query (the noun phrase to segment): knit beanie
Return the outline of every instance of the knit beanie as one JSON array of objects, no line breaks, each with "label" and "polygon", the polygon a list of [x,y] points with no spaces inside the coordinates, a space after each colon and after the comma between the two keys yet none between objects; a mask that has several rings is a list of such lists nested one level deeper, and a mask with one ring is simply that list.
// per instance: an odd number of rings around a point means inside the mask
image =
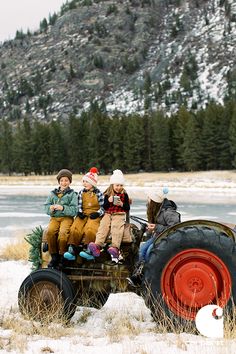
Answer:
[{"label": "knit beanie", "polygon": [[167,187],[165,187],[161,190],[157,190],[159,191],[152,190],[150,189],[147,193],[148,198],[149,198],[155,202],[158,203],[162,203],[165,197],[165,196],[169,191]]},{"label": "knit beanie", "polygon": [[116,169],[118,170],[114,170],[113,173],[110,178],[110,184],[119,184],[123,185],[125,182],[124,176],[122,172],[123,171]]},{"label": "knit beanie", "polygon": [[94,187],[97,187],[97,174],[95,173],[89,172],[83,176],[83,181],[87,181],[89,183]]},{"label": "knit beanie", "polygon": [[67,169],[63,169],[59,171],[56,177],[59,183],[61,181],[59,180],[63,177],[68,177],[68,180],[69,178],[71,184],[72,180],[72,172]]}]

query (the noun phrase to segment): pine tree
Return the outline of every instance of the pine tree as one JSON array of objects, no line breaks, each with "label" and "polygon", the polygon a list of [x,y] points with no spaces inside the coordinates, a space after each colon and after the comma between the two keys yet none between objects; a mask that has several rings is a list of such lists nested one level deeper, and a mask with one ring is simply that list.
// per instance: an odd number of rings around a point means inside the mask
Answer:
[{"label": "pine tree", "polygon": [[152,136],[151,140],[152,148],[152,162],[153,170],[158,171],[167,171],[171,166],[171,157],[169,139],[169,127],[167,118],[160,112],[158,112],[153,115],[152,120]]},{"label": "pine tree", "polygon": [[63,134],[63,128],[60,123],[54,121],[50,124],[49,129],[49,141],[50,163],[50,173],[53,173],[58,171],[63,168],[68,167],[68,163],[66,147],[65,140],[65,134]]},{"label": "pine tree", "polygon": [[230,150],[232,158],[232,165],[235,169],[236,167],[236,104],[234,104],[234,106],[231,119],[229,130],[229,136]]},{"label": "pine tree", "polygon": [[173,162],[175,166],[179,169],[183,170],[184,168],[183,154],[184,146],[183,148],[185,134],[187,123],[191,115],[186,109],[185,107],[181,107],[176,116],[175,117],[174,122],[172,119],[172,126],[173,142],[174,150],[175,148],[173,155],[175,159]]},{"label": "pine tree", "polygon": [[219,158],[221,150],[223,135],[222,128],[224,127],[224,123],[221,122],[222,118],[223,110],[221,106],[212,102],[207,106],[205,118],[203,124],[203,130],[202,132],[205,143],[204,152],[203,150],[204,168],[207,170],[215,170],[219,169],[220,164],[219,162]]},{"label": "pine tree", "polygon": [[195,171],[201,169],[202,163],[202,153],[201,140],[199,139],[201,135],[201,130],[199,125],[195,116],[190,116],[187,122],[185,136],[184,135],[183,149],[182,158],[186,169],[190,171]]},{"label": "pine tree", "polygon": [[124,141],[125,127],[125,121],[124,117],[121,117],[115,116],[110,120],[109,127],[109,137],[108,141],[109,149],[111,156],[110,155],[111,160],[111,164],[108,169],[108,172],[113,172],[111,171],[115,169],[119,169],[123,170],[124,168],[124,146],[126,142]]},{"label": "pine tree", "polygon": [[132,116],[127,116],[125,120],[126,122],[125,126],[124,139],[124,165],[125,171],[138,172],[142,167],[142,155],[144,147],[144,133],[142,127],[142,118],[136,114]]},{"label": "pine tree", "polygon": [[26,116],[23,121],[24,122],[18,123],[18,124],[16,132],[14,136],[14,140],[13,147],[14,151],[13,156],[14,170],[18,172],[22,173],[25,175],[27,175],[31,173],[33,168],[33,162],[34,154],[32,140],[32,131],[29,120]]},{"label": "pine tree", "polygon": [[50,168],[50,142],[49,144],[50,138],[50,126],[39,122],[35,122],[33,129],[32,138],[33,144],[32,142],[34,155],[33,156],[33,170],[35,174],[49,174],[51,173]]},{"label": "pine tree", "polygon": [[100,171],[106,171],[110,168],[111,164],[111,157],[109,145],[110,144],[109,139],[109,128],[110,120],[106,114],[98,107],[94,106],[89,113],[89,137],[87,149],[88,153],[87,156],[87,160],[90,166],[94,165],[98,167]]},{"label": "pine tree", "polygon": [[10,124],[5,120],[3,120],[1,124],[0,141],[0,160],[1,172],[6,173],[10,175],[13,171],[13,139],[12,128]]},{"label": "pine tree", "polygon": [[143,137],[144,141],[144,148],[141,155],[142,157],[142,166],[145,171],[151,171],[152,169],[152,159],[153,161],[152,152],[152,137],[153,133],[152,128],[152,118],[150,114],[145,114],[142,120]]}]

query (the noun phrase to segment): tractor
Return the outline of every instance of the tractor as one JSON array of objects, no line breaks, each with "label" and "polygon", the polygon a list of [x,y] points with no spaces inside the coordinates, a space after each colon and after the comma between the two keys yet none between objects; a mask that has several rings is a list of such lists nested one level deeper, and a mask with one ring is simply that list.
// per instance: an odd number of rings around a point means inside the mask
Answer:
[{"label": "tractor", "polygon": [[51,258],[45,248],[44,232],[41,228],[29,235],[27,241],[31,244],[30,255],[35,268],[21,284],[18,296],[19,307],[22,314],[26,315],[33,319],[42,320],[47,313],[56,314],[69,320],[74,315],[77,306],[91,306],[99,309],[104,305],[110,293],[133,291],[144,298],[145,303],[150,310],[154,319],[158,322],[163,314],[174,324],[193,323],[199,309],[209,304],[216,304],[228,311],[232,311],[236,298],[236,251],[235,242],[236,232],[233,225],[220,223],[208,220],[191,220],[179,223],[167,229],[156,237],[148,261],[145,263],[141,286],[131,288],[126,278],[133,273],[138,257],[140,243],[145,242],[147,221],[135,216],[130,216],[130,223],[127,225],[131,238],[123,241],[121,247],[123,259],[117,263],[112,262],[105,248],[99,257],[95,260],[89,261],[77,256],[76,261],[67,261],[58,269],[50,269],[46,267]]}]

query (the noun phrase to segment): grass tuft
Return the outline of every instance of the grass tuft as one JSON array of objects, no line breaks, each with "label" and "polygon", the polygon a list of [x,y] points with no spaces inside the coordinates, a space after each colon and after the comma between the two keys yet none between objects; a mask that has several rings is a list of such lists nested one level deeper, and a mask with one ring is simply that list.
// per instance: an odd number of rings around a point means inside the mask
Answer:
[{"label": "grass tuft", "polygon": [[25,241],[23,237],[18,237],[15,242],[5,245],[1,251],[0,249],[0,256],[2,260],[16,260],[14,261],[23,260],[28,260],[29,254],[29,244]]}]

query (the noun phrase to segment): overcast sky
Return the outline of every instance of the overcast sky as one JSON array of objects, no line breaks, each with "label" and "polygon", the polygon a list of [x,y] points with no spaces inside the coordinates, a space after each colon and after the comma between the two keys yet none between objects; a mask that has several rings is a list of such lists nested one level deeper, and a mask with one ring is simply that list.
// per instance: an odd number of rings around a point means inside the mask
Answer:
[{"label": "overcast sky", "polygon": [[40,21],[44,18],[48,19],[49,13],[52,14],[59,11],[62,4],[67,2],[64,0],[0,0],[0,41],[2,42],[5,40],[14,38],[17,30],[22,30],[26,33],[29,28],[32,32],[38,29]]}]

